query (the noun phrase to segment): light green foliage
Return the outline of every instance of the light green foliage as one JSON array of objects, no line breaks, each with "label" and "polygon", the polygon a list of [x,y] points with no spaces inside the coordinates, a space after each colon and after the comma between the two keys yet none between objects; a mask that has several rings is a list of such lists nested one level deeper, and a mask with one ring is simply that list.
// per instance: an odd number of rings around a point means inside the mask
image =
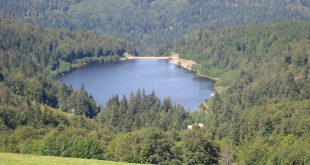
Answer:
[{"label": "light green foliage", "polygon": [[[16,152],[32,154],[48,155],[68,157],[88,158],[97,159],[103,159],[103,153],[105,150],[107,136],[112,134],[110,130],[100,125],[93,120],[82,117],[59,112],[53,109],[47,108],[45,107],[41,108],[35,104],[31,104],[18,111],[14,111],[14,108],[20,108],[18,107],[14,107],[9,111],[5,110],[10,107],[0,106],[0,116],[3,117],[4,125],[12,129],[12,131],[8,131],[5,129],[1,129],[0,151],[5,152]],[[96,129],[97,132],[91,132]],[[21,116],[27,116],[24,118]],[[26,117],[31,115],[31,117]],[[100,140],[105,140],[104,142]]]},{"label": "light green foliage", "polygon": [[[212,142],[208,140],[208,136],[203,135],[203,131],[195,130],[188,132],[181,137],[178,131],[165,132],[158,128],[144,128],[125,134],[115,133],[112,129],[105,127],[91,119],[58,112],[50,109],[42,109],[43,113],[51,113],[36,122],[39,123],[32,123],[38,127],[29,126],[18,126],[14,131],[10,132],[2,131],[0,137],[0,151],[5,152],[13,152],[29,154],[47,155],[67,157],[87,158],[96,159],[103,159],[141,163],[179,164],[187,159],[191,160],[191,155],[197,153],[188,154],[193,151],[192,148],[196,148],[198,153],[201,153],[199,158],[195,158],[194,162],[216,162],[219,150]],[[202,158],[206,155],[211,155],[207,158]],[[12,120],[15,117],[11,116]],[[30,122],[26,120],[25,122]]]},{"label": "light green foliage", "polygon": [[108,156],[113,156],[113,160],[120,160],[132,162],[142,162],[156,164],[205,164],[203,163],[212,164],[217,164],[219,148],[215,144],[209,140],[208,136],[205,135],[203,130],[180,131],[164,132],[157,128],[145,128],[132,132],[117,138],[112,141],[108,147],[109,148],[114,147],[114,151]]},{"label": "light green foliage", "polygon": [[86,165],[84,164],[91,165],[134,165],[136,164],[117,162],[98,160],[81,159],[71,158],[67,158],[48,156],[26,155],[22,154],[0,153],[0,154],[0,158],[1,160],[0,165],[18,165],[22,164],[25,165],[42,165],[40,164],[49,165],[53,165],[57,164],[66,165],[73,165],[71,164],[78,165]]},{"label": "light green foliage", "polygon": [[265,137],[258,137],[246,143],[241,147],[238,150],[237,154],[236,154],[240,164],[244,165],[249,164],[266,164],[270,165],[291,164],[307,164],[310,154],[310,146],[309,139],[305,138],[298,138],[293,135],[284,136],[276,135],[275,136]]}]

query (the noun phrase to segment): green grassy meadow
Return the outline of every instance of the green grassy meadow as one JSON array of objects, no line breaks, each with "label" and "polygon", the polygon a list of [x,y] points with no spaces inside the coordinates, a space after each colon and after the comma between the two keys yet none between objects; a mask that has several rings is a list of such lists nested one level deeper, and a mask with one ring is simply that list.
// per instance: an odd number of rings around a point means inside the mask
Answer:
[{"label": "green grassy meadow", "polygon": [[22,154],[2,153],[0,153],[0,165],[133,165],[135,164],[120,162],[116,162],[100,160],[85,159],[71,158],[58,157],[48,156],[28,155]]}]

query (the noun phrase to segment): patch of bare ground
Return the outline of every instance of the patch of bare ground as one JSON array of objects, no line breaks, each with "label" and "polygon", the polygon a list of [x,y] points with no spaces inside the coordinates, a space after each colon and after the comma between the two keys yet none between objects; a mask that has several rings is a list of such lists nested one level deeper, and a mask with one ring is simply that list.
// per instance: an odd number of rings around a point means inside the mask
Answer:
[{"label": "patch of bare ground", "polygon": [[221,79],[219,78],[210,76],[202,74],[196,70],[193,69],[193,65],[197,65],[197,63],[195,61],[191,60],[183,59],[179,57],[180,55],[178,53],[172,52],[170,58],[170,62],[180,66],[183,68],[193,71],[195,71],[198,76],[208,78],[212,80],[218,81]]}]

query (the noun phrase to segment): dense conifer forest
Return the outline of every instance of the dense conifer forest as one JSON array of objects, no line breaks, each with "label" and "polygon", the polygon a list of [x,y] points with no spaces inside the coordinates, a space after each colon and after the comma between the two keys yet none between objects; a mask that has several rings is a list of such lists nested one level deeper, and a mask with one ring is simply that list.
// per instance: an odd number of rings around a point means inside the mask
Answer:
[{"label": "dense conifer forest", "polygon": [[[310,23],[290,21],[282,23],[273,23],[235,27],[227,27],[209,30],[200,30],[177,40],[168,42],[156,50],[157,54],[168,55],[172,52],[179,53],[181,58],[190,59],[199,62],[194,68],[200,73],[220,78],[216,84],[217,94],[207,102],[208,106],[205,111],[212,114],[208,121],[209,128],[215,139],[228,139],[229,143],[238,146],[237,158],[240,164],[251,164],[255,162],[259,164],[290,164],[307,164],[309,157],[310,95],[310,66],[309,62],[310,54]],[[293,157],[304,157],[304,160],[288,161]],[[292,143],[283,142],[289,139],[293,140]]]},{"label": "dense conifer forest", "polygon": [[[68,157],[102,159],[142,163],[161,163],[165,164],[187,162],[193,162],[218,163],[219,147],[204,135],[202,131],[198,132],[194,131],[195,135],[185,129],[187,123],[191,123],[190,115],[179,105],[173,105],[169,98],[162,101],[153,92],[147,95],[143,90],[133,91],[130,98],[114,96],[110,99],[105,107],[97,104],[91,95],[86,92],[83,83],[78,91],[69,86],[60,83],[52,79],[56,75],[67,72],[79,66],[83,62],[98,62],[121,58],[124,52],[136,53],[135,47],[128,42],[92,32],[78,32],[74,33],[62,30],[45,29],[39,26],[18,23],[7,19],[1,18],[0,22],[1,46],[0,117],[0,129],[1,133],[0,152],[11,152]],[[201,148],[191,148],[201,144]]]},{"label": "dense conifer forest", "polygon": [[2,0],[0,3],[0,14],[13,18],[35,24],[40,24],[48,27],[59,28],[63,28],[75,31],[89,29],[107,33],[108,34],[126,39],[135,43],[143,51],[145,50],[150,51],[164,41],[174,39],[195,30],[216,27],[226,25],[238,25],[290,20],[301,20],[310,21],[310,2],[307,0],[25,0],[21,1],[17,0]]},{"label": "dense conifer forest", "polygon": [[[28,0],[20,2],[15,0],[2,0],[0,4],[0,31],[0,152],[5,152],[120,161],[138,163],[188,165],[204,164],[241,165],[264,164],[297,164],[310,164],[310,29],[309,16],[309,2],[305,0],[186,0],[182,1],[176,0],[108,0],[104,1],[94,0]],[[110,98],[106,105],[98,105],[92,95],[85,90],[83,83],[78,91],[65,84],[57,82],[54,78],[90,63],[95,62],[105,62],[120,59],[126,52],[138,56],[141,49],[157,56],[169,56],[172,52],[180,54],[181,58],[193,60],[197,63],[193,69],[202,74],[220,78],[215,84],[217,94],[200,105],[199,112],[186,112],[182,106],[173,104],[173,100],[168,98],[160,100],[155,91],[147,93],[142,89],[132,92],[129,97],[115,95]],[[109,36],[100,32],[105,32],[124,39]],[[296,20],[291,21],[268,23],[261,22]],[[193,125],[193,129],[187,129],[187,125]],[[182,36],[180,39],[163,42]],[[200,127],[197,123],[202,123],[205,127]],[[32,24],[26,24],[18,21],[24,21]],[[46,27],[59,28],[65,29],[51,29]],[[124,38],[134,42],[138,47]]]}]

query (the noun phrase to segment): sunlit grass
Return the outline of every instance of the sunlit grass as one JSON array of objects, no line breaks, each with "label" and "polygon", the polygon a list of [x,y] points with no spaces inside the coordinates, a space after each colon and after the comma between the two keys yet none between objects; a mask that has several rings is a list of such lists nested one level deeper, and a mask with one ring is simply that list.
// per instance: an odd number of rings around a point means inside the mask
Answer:
[{"label": "sunlit grass", "polygon": [[87,159],[67,158],[62,157],[44,156],[30,155],[20,154],[4,153],[0,153],[0,165],[135,165],[130,163],[117,162],[98,160]]}]

